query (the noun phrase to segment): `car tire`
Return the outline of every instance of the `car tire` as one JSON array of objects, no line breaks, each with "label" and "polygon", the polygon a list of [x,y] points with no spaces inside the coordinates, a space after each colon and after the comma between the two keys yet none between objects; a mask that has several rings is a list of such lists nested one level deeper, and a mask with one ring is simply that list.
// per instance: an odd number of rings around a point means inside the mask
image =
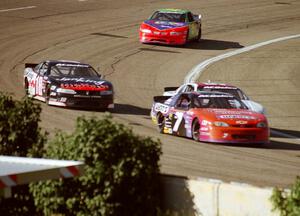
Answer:
[{"label": "car tire", "polygon": [[185,41],[185,45],[188,43],[189,39],[189,30],[188,28],[186,37]]},{"label": "car tire", "polygon": [[50,106],[49,102],[50,98],[50,86],[47,86],[46,89],[45,102],[48,106]]},{"label": "car tire", "polygon": [[165,118],[160,112],[157,116],[157,121],[158,129],[159,133],[164,134],[165,120]]},{"label": "car tire", "polygon": [[197,41],[200,41],[202,37],[202,31],[201,26],[200,26],[197,38]]},{"label": "car tire", "polygon": [[29,84],[27,78],[26,78],[24,82],[24,88],[26,97],[27,96],[29,96],[29,92],[28,87],[29,89]]},{"label": "car tire", "polygon": [[198,120],[197,119],[193,121],[192,128],[192,137],[195,141],[199,141],[200,139],[200,125]]}]

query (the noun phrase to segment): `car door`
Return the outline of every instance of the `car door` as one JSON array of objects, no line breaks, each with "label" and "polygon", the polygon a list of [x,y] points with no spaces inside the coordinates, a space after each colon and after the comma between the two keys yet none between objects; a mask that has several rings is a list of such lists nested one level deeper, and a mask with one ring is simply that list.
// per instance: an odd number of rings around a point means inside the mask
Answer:
[{"label": "car door", "polygon": [[186,136],[186,132],[185,123],[186,125],[185,119],[184,117],[186,112],[189,110],[190,106],[190,99],[187,94],[181,94],[176,103],[173,110],[172,109],[171,115],[169,115],[171,122],[173,134],[180,136]]},{"label": "car door", "polygon": [[44,62],[46,63],[43,63],[40,67],[37,72],[36,82],[35,89],[35,95],[38,96],[44,96],[46,85],[45,76],[47,72],[48,68],[48,63]]},{"label": "car door", "polygon": [[193,39],[197,38],[199,29],[198,28],[198,24],[195,20],[192,14],[190,13],[192,12],[188,12],[187,15],[187,17],[189,25],[189,39]]}]

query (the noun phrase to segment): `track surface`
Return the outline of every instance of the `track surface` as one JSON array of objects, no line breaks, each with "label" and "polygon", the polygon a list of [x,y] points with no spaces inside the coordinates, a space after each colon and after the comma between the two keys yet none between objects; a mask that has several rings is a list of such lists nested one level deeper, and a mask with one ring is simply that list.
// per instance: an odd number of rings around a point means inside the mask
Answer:
[{"label": "track surface", "polygon": [[[188,139],[158,134],[149,117],[149,112],[153,96],[161,94],[164,86],[180,85],[189,71],[201,61],[223,53],[267,40],[300,33],[300,2],[296,0],[276,1],[265,0],[257,1],[223,0],[219,1],[191,0],[187,1],[175,0],[128,0],[125,5],[123,0],[99,0],[64,0],[39,1],[3,0],[0,6],[0,23],[1,27],[0,40],[0,90],[14,93],[16,98],[23,97],[22,75],[25,62],[39,62],[45,59],[71,59],[89,63],[100,70],[114,84],[116,92],[116,109],[113,114],[115,120],[131,126],[136,133],[159,138],[163,144],[163,155],[161,159],[161,169],[163,173],[214,178],[229,181],[243,182],[263,186],[287,186],[294,182],[295,176],[300,174],[300,140],[295,138],[288,138],[272,135],[272,142],[264,147],[250,146],[233,146],[199,143]],[[216,63],[208,67],[199,78],[200,81],[214,80],[239,85],[251,98],[260,102],[266,107],[271,127],[278,131],[300,137],[300,39],[293,39],[264,47]],[[138,42],[138,25],[156,9],[165,8],[188,8],[203,15],[203,40],[199,43],[191,43],[184,47],[172,47],[152,45],[143,45]],[[81,115],[102,117],[103,113],[56,108],[42,104],[43,109],[41,126],[51,133],[57,128],[68,132],[73,130],[76,118]],[[6,9],[24,8],[16,10]],[[30,8],[24,7],[37,6]]]}]

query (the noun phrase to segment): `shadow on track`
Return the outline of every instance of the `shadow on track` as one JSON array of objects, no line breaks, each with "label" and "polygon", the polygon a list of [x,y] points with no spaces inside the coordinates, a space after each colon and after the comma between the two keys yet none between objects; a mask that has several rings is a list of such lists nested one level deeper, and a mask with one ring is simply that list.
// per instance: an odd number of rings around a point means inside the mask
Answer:
[{"label": "shadow on track", "polygon": [[[151,43],[153,44],[144,44],[152,46],[151,48],[141,48],[141,50],[154,51],[158,52],[161,50],[157,50],[154,48],[161,47],[168,47],[178,49],[189,49],[208,50],[225,50],[234,48],[239,49],[237,48],[241,48],[245,47],[238,42],[229,41],[215,40],[207,39],[203,39],[198,42],[199,41],[191,41],[184,45],[170,45]],[[170,52],[177,53],[176,51],[160,51],[163,52]]]},{"label": "shadow on track", "polygon": [[139,48],[139,50],[144,51],[156,52],[167,53],[182,53],[177,51],[163,50],[153,48]]},{"label": "shadow on track", "polygon": [[121,114],[125,114],[142,115],[149,116],[151,110],[131,105],[125,104],[117,104],[116,102],[115,107],[112,111],[114,113]]},{"label": "shadow on track", "polygon": [[102,33],[91,33],[91,35],[102,36],[107,37],[118,38],[122,38],[126,39],[129,37],[123,36],[110,34]]},{"label": "shadow on track", "polygon": [[245,47],[238,42],[229,41],[215,40],[207,39],[203,39],[198,42],[191,42],[185,45],[184,48],[192,49],[209,50],[224,50],[234,48],[241,48]]},{"label": "shadow on track", "polygon": [[271,128],[271,137],[278,138],[285,138],[287,137],[283,135],[286,134],[292,136],[289,138],[294,139],[298,139],[296,138],[300,139],[300,131],[290,130],[281,129]]},{"label": "shadow on track", "polygon": [[270,141],[271,142],[260,147],[262,148],[278,150],[287,150],[300,151],[300,144],[296,144],[278,141],[272,141],[274,140]]}]

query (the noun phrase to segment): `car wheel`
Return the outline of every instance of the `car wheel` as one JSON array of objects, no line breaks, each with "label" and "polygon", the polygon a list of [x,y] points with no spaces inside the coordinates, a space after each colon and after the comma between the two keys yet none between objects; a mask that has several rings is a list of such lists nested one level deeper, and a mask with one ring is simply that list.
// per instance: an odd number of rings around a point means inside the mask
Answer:
[{"label": "car wheel", "polygon": [[202,37],[202,31],[201,26],[200,26],[197,38],[197,42],[198,40],[199,42]]},{"label": "car wheel", "polygon": [[185,44],[187,44],[189,40],[189,30],[187,30],[187,36],[186,34]]},{"label": "car wheel", "polygon": [[28,96],[29,94],[29,89],[28,91],[29,85],[27,78],[26,78],[24,82],[25,95]]},{"label": "car wheel", "polygon": [[165,122],[165,118],[160,112],[157,116],[157,121],[158,129],[159,133],[163,134],[164,132]]},{"label": "car wheel", "polygon": [[48,85],[46,88],[46,92],[45,101],[47,105],[51,105],[49,104],[50,96],[50,88]]},{"label": "car wheel", "polygon": [[200,137],[200,125],[198,120],[194,120],[193,124],[192,125],[192,137],[195,141],[199,141]]}]

